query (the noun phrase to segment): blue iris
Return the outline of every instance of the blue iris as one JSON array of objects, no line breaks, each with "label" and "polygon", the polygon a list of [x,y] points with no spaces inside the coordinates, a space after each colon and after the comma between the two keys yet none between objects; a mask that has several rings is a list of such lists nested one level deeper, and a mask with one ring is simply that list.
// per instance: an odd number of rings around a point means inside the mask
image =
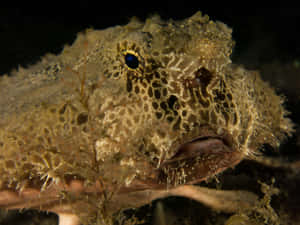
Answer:
[{"label": "blue iris", "polygon": [[139,61],[137,57],[138,56],[132,55],[134,54],[127,53],[125,56],[125,62],[128,67],[132,69],[136,69],[139,65]]}]

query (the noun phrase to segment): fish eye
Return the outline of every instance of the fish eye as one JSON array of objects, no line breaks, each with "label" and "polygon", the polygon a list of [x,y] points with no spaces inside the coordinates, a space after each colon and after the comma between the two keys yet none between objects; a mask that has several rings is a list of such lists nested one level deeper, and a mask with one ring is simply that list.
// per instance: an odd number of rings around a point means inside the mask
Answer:
[{"label": "fish eye", "polygon": [[134,69],[138,68],[139,64],[139,60],[137,56],[133,55],[134,54],[127,53],[125,56],[125,62],[128,67],[132,69]]}]

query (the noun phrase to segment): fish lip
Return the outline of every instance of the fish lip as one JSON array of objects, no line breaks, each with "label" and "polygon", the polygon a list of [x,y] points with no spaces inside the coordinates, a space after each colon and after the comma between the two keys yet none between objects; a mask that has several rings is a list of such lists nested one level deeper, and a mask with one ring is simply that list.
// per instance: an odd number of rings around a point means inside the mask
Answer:
[{"label": "fish lip", "polygon": [[214,140],[217,142],[221,143],[229,149],[233,150],[234,148],[235,150],[233,139],[231,135],[227,133],[222,129],[218,134],[209,127],[208,126],[204,126],[199,128],[200,129],[194,133],[198,133],[199,134],[188,137],[185,137],[181,139],[171,146],[170,150],[175,149],[177,150],[173,151],[174,153],[170,158],[166,159],[166,158],[162,159],[162,162],[169,162],[174,161],[174,158],[178,157],[178,156],[183,149],[191,144],[201,141],[206,142],[210,140]]},{"label": "fish lip", "polygon": [[[175,155],[173,155],[170,159],[166,160],[165,159],[165,163],[170,163],[175,161],[187,159],[192,157],[196,157],[198,155],[205,154],[209,154],[213,146],[219,145],[223,145],[229,147],[226,149],[232,149],[225,143],[229,143],[222,138],[223,137],[215,136],[199,136],[198,138],[194,138],[180,145],[177,149]],[[219,152],[222,149],[218,149]]]},{"label": "fish lip", "polygon": [[206,180],[227,169],[227,168],[231,168],[238,164],[243,158],[243,153],[239,151],[234,144],[232,137],[224,132],[217,134],[211,129],[200,129],[198,135],[194,135],[177,142],[176,151],[170,158],[163,160],[159,167],[160,174],[159,175],[160,183],[163,183],[176,186],[180,184],[194,184]]}]

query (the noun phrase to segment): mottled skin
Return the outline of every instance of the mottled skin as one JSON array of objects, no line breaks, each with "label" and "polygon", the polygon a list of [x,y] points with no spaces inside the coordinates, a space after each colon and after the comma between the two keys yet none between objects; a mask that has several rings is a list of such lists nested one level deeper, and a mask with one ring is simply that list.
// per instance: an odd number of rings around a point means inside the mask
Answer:
[{"label": "mottled skin", "polygon": [[[60,224],[68,224],[67,218],[75,225],[78,215],[82,218],[99,214],[102,219],[111,212],[124,208],[133,207],[148,203],[155,198],[171,195],[180,195],[196,199],[217,209],[232,211],[230,200],[228,205],[207,202],[199,190],[190,185],[207,179],[238,163],[246,157],[255,157],[258,148],[265,143],[277,147],[285,135],[292,133],[292,125],[282,105],[282,100],[260,77],[258,73],[231,64],[230,56],[232,49],[231,29],[222,23],[209,21],[208,17],[199,13],[182,21],[163,21],[155,16],[142,23],[133,18],[129,24],[98,31],[88,30],[79,36],[73,45],[65,48],[59,56],[47,55],[38,64],[25,69],[21,68],[11,76],[0,78],[0,206],[4,208],[34,208],[56,212],[62,217]],[[218,194],[207,191],[207,196]]]}]

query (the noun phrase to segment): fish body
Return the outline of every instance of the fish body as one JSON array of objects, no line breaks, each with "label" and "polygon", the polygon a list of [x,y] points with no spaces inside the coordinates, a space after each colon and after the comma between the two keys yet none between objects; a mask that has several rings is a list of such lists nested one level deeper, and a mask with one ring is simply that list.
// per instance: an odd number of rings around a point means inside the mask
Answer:
[{"label": "fish body", "polygon": [[[230,57],[234,43],[231,36],[232,29],[220,22],[214,22],[200,13],[181,21],[163,21],[156,15],[143,22],[133,19],[126,25],[99,30],[88,30],[80,34],[73,45],[65,47],[60,55],[47,55],[38,63],[26,69],[21,68],[10,75],[0,78],[0,189],[7,192],[32,193],[39,190],[42,198],[27,201],[25,196],[22,202],[0,203],[3,208],[37,208],[57,212],[78,212],[88,208],[89,213],[95,211],[114,195],[149,190],[158,190],[196,183],[206,180],[239,163],[242,159],[255,156],[260,146],[267,144],[277,147],[282,139],[293,131],[291,120],[286,117],[288,113],[282,106],[283,100],[260,76],[257,71],[249,71],[232,63]],[[134,206],[124,200],[118,209]],[[70,204],[69,208],[62,207]]]}]

